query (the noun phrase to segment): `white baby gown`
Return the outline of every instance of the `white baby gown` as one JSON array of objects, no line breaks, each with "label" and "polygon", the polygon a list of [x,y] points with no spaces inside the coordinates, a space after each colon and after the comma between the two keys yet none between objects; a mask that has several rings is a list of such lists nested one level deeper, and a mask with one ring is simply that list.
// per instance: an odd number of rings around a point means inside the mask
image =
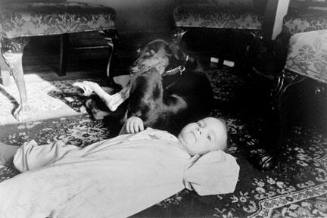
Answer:
[{"label": "white baby gown", "polygon": [[196,160],[192,158],[183,150],[175,137],[166,132],[150,129],[134,135],[123,135],[81,148],[71,145],[66,145],[62,142],[39,146],[34,141],[24,144],[15,155],[14,161],[15,167],[24,173],[0,183],[0,210],[1,218],[109,218],[127,217],[147,208],[177,193],[185,188],[193,189],[202,195],[217,194],[233,192],[238,179],[239,167],[232,156],[221,151],[211,152]]}]

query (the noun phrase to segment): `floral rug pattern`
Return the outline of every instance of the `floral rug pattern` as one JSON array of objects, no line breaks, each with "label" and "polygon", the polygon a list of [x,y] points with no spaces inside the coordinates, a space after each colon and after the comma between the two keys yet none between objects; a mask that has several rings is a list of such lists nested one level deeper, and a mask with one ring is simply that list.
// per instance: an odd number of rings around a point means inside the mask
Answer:
[{"label": "floral rug pattern", "polygon": [[[29,110],[27,112],[27,117],[26,121],[36,121],[42,119],[47,119],[56,118],[64,116],[71,116],[86,113],[85,109],[83,107],[83,103],[85,98],[77,88],[73,86],[73,83],[81,80],[48,81],[37,78],[31,78],[30,81],[26,83]],[[0,103],[1,107],[0,114],[0,125],[20,123],[12,116],[12,111],[18,106],[19,98],[18,90],[13,82],[12,86],[6,87],[0,86]],[[96,82],[100,80],[92,80]]]},{"label": "floral rug pattern", "polygon": [[[225,118],[229,127],[230,143],[228,151],[236,157],[241,168],[239,180],[235,192],[231,194],[202,197],[191,191],[185,190],[134,216],[135,217],[327,217],[327,137],[316,129],[310,129],[300,126],[294,126],[288,138],[288,153],[292,154],[276,169],[266,172],[259,171],[250,164],[246,155],[242,151],[246,149],[255,149],[257,140],[248,130],[248,124],[237,115],[223,110],[217,107],[213,110],[212,115]],[[15,145],[34,139],[40,144],[50,143],[57,140],[63,140],[78,146],[86,146],[92,143],[112,136],[108,128],[102,120],[94,121],[86,114],[57,118],[53,119],[1,126],[0,141]],[[235,87],[243,85],[243,81],[226,69],[209,73],[215,95],[215,100],[224,103],[235,97],[233,91]],[[14,169],[3,167],[0,170],[0,182],[17,174]],[[81,107],[80,98],[70,102],[77,108]],[[62,83],[61,89],[70,89],[69,85]]]}]

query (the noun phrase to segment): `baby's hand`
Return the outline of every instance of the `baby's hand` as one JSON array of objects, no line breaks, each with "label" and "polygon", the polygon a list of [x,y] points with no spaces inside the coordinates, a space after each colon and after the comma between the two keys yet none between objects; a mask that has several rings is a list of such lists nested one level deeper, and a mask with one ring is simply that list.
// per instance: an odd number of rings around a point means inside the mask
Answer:
[{"label": "baby's hand", "polygon": [[144,130],[144,125],[142,119],[138,117],[134,116],[133,116],[129,118],[128,118],[126,122],[126,129],[127,133],[136,133]]}]

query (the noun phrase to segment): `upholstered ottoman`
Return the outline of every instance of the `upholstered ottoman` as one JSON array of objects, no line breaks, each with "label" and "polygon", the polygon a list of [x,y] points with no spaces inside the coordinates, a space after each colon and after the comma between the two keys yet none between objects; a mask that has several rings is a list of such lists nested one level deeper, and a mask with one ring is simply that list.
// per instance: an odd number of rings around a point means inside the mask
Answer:
[{"label": "upholstered ottoman", "polygon": [[177,6],[174,11],[173,16],[176,27],[187,29],[188,28],[207,28],[230,29],[251,29],[256,30],[261,29],[263,14],[263,10],[261,14],[255,7],[252,0],[224,0],[218,1],[203,1],[196,3],[186,4]]},{"label": "upholstered ottoman", "polygon": [[[233,60],[237,66],[243,66],[246,59],[242,57],[246,54],[246,48],[254,36],[256,38],[261,38],[262,34],[261,33],[264,17],[265,1],[247,0],[205,0],[203,1],[193,1],[190,3],[186,2],[175,7],[173,14],[174,23],[177,31],[176,37],[178,41],[181,40],[189,41],[188,36],[197,38],[197,36],[204,37],[203,35],[207,35],[206,39],[213,39],[212,43],[218,46],[209,49],[214,56],[219,57],[219,63],[220,65],[224,63],[224,59]],[[194,44],[187,44],[190,48]]]},{"label": "upholstered ottoman", "polygon": [[320,1],[325,5],[322,7],[314,7],[304,8],[294,7],[290,7],[288,13],[285,17],[283,23],[283,33],[289,34],[292,35],[298,33],[311,31],[327,29],[327,1],[325,0],[323,1],[325,2]]},{"label": "upholstered ottoman", "polygon": [[290,39],[287,57],[285,67],[278,80],[279,82],[277,86],[278,88],[278,96],[282,97],[282,95],[286,92],[288,88],[306,79],[310,79],[314,80],[323,85],[326,86],[327,82],[327,29],[325,30],[321,30],[298,33],[294,34]]},{"label": "upholstered ottoman", "polygon": [[23,2],[13,3],[0,3],[0,45],[1,49],[0,58],[0,62],[2,82],[6,84],[9,76],[9,72],[13,75],[20,94],[20,106],[15,110],[14,115],[17,119],[23,118],[24,111],[28,109],[27,104],[27,99],[25,85],[23,75],[22,58],[24,47],[29,42],[29,37],[38,36],[61,35],[60,56],[60,70],[59,75],[64,75],[66,68],[66,43],[68,43],[68,34],[89,31],[102,31],[104,36],[111,51],[108,59],[107,74],[109,76],[110,65],[111,57],[113,53],[115,33],[115,17],[116,15],[114,9],[100,5],[81,3],[57,1],[53,2],[42,2],[38,1],[34,2]]},{"label": "upholstered ottoman", "polygon": [[276,91],[278,89],[277,96],[281,96],[286,92],[288,88],[297,83],[308,78],[317,81],[321,84],[327,84],[327,0],[321,0],[319,1],[309,1],[306,5],[305,2],[299,2],[301,4],[290,7],[288,13],[285,17],[283,23],[283,30],[281,34],[286,35],[289,39],[287,47],[288,47],[288,51],[284,69],[279,76]]}]

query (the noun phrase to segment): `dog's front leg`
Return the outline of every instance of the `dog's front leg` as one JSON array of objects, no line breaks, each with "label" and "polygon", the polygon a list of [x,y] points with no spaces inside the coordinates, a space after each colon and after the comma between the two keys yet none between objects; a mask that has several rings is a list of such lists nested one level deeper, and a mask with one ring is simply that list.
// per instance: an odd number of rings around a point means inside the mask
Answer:
[{"label": "dog's front leg", "polygon": [[131,87],[124,87],[120,92],[116,93],[110,97],[111,98],[106,99],[105,103],[107,106],[111,111],[115,111],[125,100],[129,98],[130,88]]},{"label": "dog's front leg", "polygon": [[84,82],[77,82],[72,85],[78,87],[83,90],[85,96],[88,96],[94,93],[103,101],[108,108],[109,110],[114,111],[129,97],[130,86],[124,88],[119,92],[113,95],[108,94],[101,86],[94,82],[86,81],[82,81]]}]

